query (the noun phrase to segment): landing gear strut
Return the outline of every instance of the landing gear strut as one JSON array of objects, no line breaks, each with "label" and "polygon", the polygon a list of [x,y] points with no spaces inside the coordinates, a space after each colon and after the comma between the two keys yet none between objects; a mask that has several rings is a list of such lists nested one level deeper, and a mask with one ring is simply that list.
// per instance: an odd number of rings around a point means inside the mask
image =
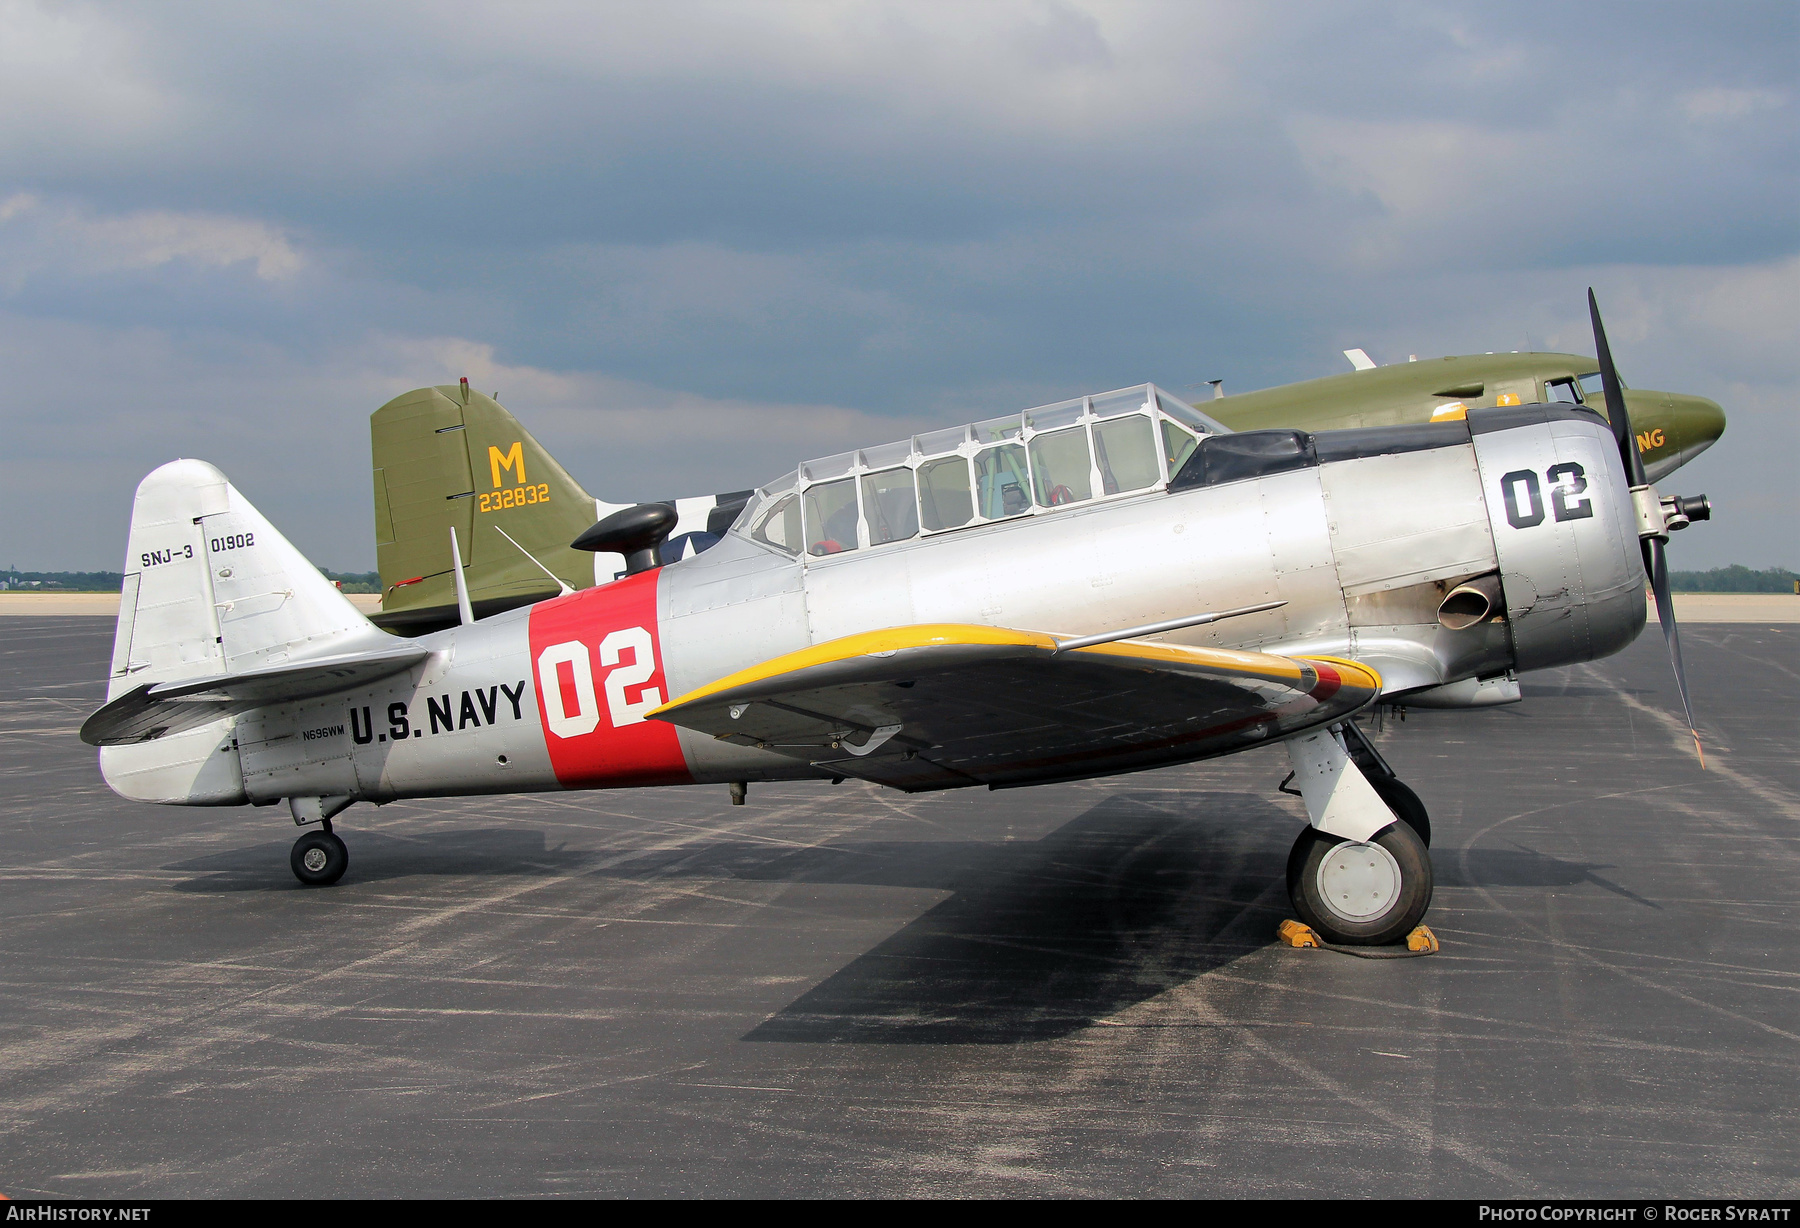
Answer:
[{"label": "landing gear strut", "polygon": [[1399,780],[1391,767],[1354,721],[1347,721],[1341,727],[1344,734],[1345,747],[1351,760],[1363,774],[1382,801],[1395,816],[1408,824],[1428,848],[1432,842],[1429,815],[1421,800],[1411,788]]},{"label": "landing gear strut", "polygon": [[290,865],[295,876],[304,886],[328,886],[338,881],[347,870],[348,854],[345,844],[331,829],[330,819],[323,820],[323,830],[304,833],[295,841],[290,856]]},{"label": "landing gear strut", "polygon": [[1344,945],[1383,945],[1403,940],[1419,923],[1430,903],[1434,881],[1428,849],[1430,819],[1416,794],[1405,786],[1352,722],[1317,731],[1289,740],[1287,747],[1311,823],[1294,844],[1286,870],[1291,901],[1301,920],[1329,942]]}]

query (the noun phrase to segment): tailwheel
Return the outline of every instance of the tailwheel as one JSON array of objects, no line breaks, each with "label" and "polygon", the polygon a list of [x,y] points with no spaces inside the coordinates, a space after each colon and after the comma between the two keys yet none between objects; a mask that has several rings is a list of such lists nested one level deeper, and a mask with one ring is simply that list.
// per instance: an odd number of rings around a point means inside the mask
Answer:
[{"label": "tailwheel", "polygon": [[1301,920],[1332,943],[1343,945],[1383,945],[1402,941],[1419,923],[1430,903],[1433,885],[1432,868],[1426,845],[1405,821],[1390,824],[1365,843],[1351,841],[1309,827],[1303,831],[1290,852],[1287,875],[1291,901]]},{"label": "tailwheel", "polygon": [[342,839],[328,831],[316,831],[304,834],[296,840],[290,855],[290,864],[295,877],[305,886],[326,886],[336,883],[346,871],[348,863],[348,851]]},{"label": "tailwheel", "polygon": [[1431,845],[1431,827],[1428,813],[1420,798],[1410,787],[1391,775],[1385,776],[1369,775],[1368,780],[1377,795],[1393,814],[1412,828],[1426,847]]}]

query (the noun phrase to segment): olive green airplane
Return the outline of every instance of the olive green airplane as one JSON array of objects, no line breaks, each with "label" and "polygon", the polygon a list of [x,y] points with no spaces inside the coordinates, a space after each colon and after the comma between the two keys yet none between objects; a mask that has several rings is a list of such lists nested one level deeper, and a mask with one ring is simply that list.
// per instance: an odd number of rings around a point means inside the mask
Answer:
[{"label": "olive green airplane", "polygon": [[[632,505],[607,503],[587,493],[496,399],[472,390],[465,379],[459,384],[416,389],[387,402],[370,417],[378,564],[383,590],[382,610],[373,621],[397,635],[420,635],[462,622],[452,568],[464,572],[472,617],[483,617],[611,580],[626,566],[620,555],[572,546],[598,520]],[[1225,395],[1217,382],[1204,410],[1233,431],[1284,428],[1315,431],[1403,425],[1462,418],[1472,408],[1545,402],[1588,404],[1605,414],[1596,359],[1562,353],[1490,353],[1376,365],[1361,349],[1345,350],[1352,372],[1240,394]],[[1723,433],[1726,418],[1719,404],[1698,396],[1626,388],[1623,393],[1648,479],[1655,483],[1708,448]],[[679,517],[662,554],[671,561],[708,548],[732,525],[752,491],[670,500]],[[1703,498],[1683,502],[1695,520],[1709,514]]]}]

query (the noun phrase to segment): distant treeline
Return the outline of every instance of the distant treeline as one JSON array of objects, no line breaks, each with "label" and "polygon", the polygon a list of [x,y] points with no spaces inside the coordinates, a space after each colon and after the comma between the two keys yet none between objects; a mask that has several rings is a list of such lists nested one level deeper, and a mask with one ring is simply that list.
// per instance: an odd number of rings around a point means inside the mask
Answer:
[{"label": "distant treeline", "polygon": [[1800,574],[1780,567],[1754,571],[1740,564],[1703,571],[1674,571],[1670,573],[1671,588],[1677,592],[1753,593],[1793,593]]},{"label": "distant treeline", "polygon": [[[33,591],[64,591],[119,592],[122,587],[122,574],[115,572],[41,572],[8,570],[0,572],[0,587]],[[377,593],[381,591],[378,572],[356,573],[342,573],[324,569],[323,574],[329,579],[339,582],[342,591],[348,593]]]},{"label": "distant treeline", "polygon": [[9,589],[118,592],[122,586],[122,574],[115,572],[41,572],[9,570],[0,572],[0,584]]},{"label": "distant treeline", "polygon": [[[1706,571],[1675,571],[1670,573],[1671,587],[1678,592],[1757,593],[1792,593],[1800,574],[1781,567],[1758,570],[1735,564]],[[0,584],[8,588],[72,591],[120,591],[122,574],[114,572],[50,572],[0,571]],[[379,572],[345,573],[325,569],[323,574],[340,584],[342,591],[348,593],[380,593]]]}]

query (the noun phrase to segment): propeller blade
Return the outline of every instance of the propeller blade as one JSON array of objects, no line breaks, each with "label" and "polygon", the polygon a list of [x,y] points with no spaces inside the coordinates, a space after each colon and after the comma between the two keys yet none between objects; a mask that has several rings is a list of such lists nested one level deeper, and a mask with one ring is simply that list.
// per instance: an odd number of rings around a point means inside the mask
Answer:
[{"label": "propeller blade", "polygon": [[1665,638],[1685,717],[1694,740],[1701,767],[1705,768],[1704,753],[1691,707],[1669,581],[1663,541],[1653,538],[1643,539],[1642,546],[1646,568],[1650,575],[1660,625]]},{"label": "propeller blade", "polygon": [[[1649,485],[1632,427],[1594,292],[1591,286],[1587,293],[1608,418],[1634,498]],[[1641,536],[1641,545],[1646,574],[1650,581],[1685,716],[1694,740],[1701,767],[1705,768],[1704,753],[1693,715],[1686,681],[1665,556],[1666,531],[1662,536]]]},{"label": "propeller blade", "polygon": [[1631,426],[1622,388],[1610,350],[1594,292],[1590,286],[1588,293],[1590,315],[1602,380],[1608,419],[1618,446],[1630,487],[1646,486],[1647,479]]}]

